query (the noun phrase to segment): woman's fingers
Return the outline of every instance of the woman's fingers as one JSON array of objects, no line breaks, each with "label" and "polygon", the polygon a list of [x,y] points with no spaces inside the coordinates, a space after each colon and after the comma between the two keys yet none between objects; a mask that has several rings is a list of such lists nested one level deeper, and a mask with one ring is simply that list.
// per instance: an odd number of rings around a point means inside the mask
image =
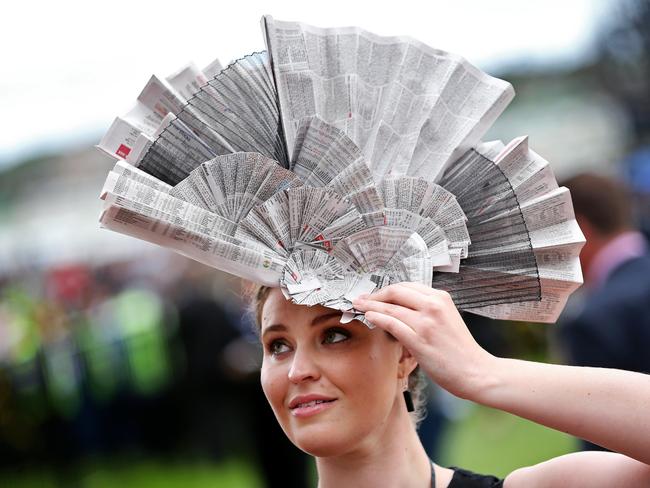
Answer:
[{"label": "woman's fingers", "polygon": [[375,311],[368,311],[366,314],[366,319],[377,327],[384,330],[389,333],[412,353],[417,350],[418,342],[418,335],[414,330],[403,322],[393,316]]},{"label": "woman's fingers", "polygon": [[404,281],[406,282],[400,282],[399,285],[418,291],[426,295],[434,294],[432,293],[436,291],[432,287],[416,282],[410,282]]},{"label": "woman's fingers", "polygon": [[443,290],[437,289],[420,283],[412,282],[403,282],[398,284],[400,285],[413,290],[416,290],[426,295],[431,296],[443,296],[447,294],[447,292]]},{"label": "woman's fingers", "polygon": [[418,312],[404,305],[400,302],[396,302],[400,304],[386,302],[379,299],[375,299],[375,293],[367,298],[358,298],[353,301],[353,306],[358,310],[365,312],[370,311],[392,316],[404,323],[409,325],[417,322]]},{"label": "woman's fingers", "polygon": [[422,293],[419,290],[407,287],[402,284],[394,284],[376,291],[370,295],[363,296],[359,298],[371,301],[377,301],[385,303],[398,305],[413,310],[420,310],[427,299],[429,299],[429,296]]},{"label": "woman's fingers", "polygon": [[[353,301],[353,306],[357,309],[363,311],[372,310],[388,314],[400,314],[396,317],[413,327],[421,322],[421,312],[430,317],[440,317],[451,309],[456,310],[453,301],[447,292],[440,290],[432,289],[420,284],[399,283],[379,290],[369,295],[363,295]],[[409,285],[418,285],[417,287]]]}]

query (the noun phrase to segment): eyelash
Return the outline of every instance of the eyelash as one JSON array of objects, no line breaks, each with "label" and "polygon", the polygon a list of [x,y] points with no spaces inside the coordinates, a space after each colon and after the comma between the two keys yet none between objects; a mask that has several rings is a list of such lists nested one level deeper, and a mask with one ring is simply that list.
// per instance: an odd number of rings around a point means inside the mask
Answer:
[{"label": "eyelash", "polygon": [[336,334],[344,336],[344,339],[335,341],[336,342],[329,342],[329,344],[334,344],[342,342],[344,342],[350,338],[350,334],[347,330],[340,328],[332,327],[334,328],[329,328],[324,332],[324,336],[327,337],[331,334],[333,335]]},{"label": "eyelash", "polygon": [[[333,345],[341,343],[346,341],[350,339],[350,334],[347,330],[339,328],[329,328],[324,331],[322,343],[324,344]],[[280,352],[276,349],[280,346],[284,346],[289,347],[286,341],[282,339],[277,339],[270,342],[268,346],[268,352],[274,356],[282,355],[285,351]],[[345,338],[338,340],[331,342],[327,340],[334,335],[340,335]]]},{"label": "eyelash", "polygon": [[283,353],[276,350],[276,346],[280,346],[284,345],[285,346],[287,345],[285,341],[281,340],[273,340],[273,341],[269,343],[268,349],[269,353],[276,357],[281,354]]}]

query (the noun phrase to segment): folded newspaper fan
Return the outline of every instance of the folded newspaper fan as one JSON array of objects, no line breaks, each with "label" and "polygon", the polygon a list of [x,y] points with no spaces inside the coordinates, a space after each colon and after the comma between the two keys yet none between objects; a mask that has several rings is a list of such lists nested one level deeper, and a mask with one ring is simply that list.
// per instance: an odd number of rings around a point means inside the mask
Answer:
[{"label": "folded newspaper fan", "polygon": [[350,304],[356,296],[404,280],[448,290],[460,309],[495,318],[554,322],[571,292],[583,281],[577,256],[584,240],[575,220],[568,190],[559,188],[547,162],[528,148],[526,136],[505,145],[499,142],[481,143],[480,139],[515,94],[510,84],[481,72],[463,59],[404,37],[381,37],[356,28],[326,29],[264,17],[261,21],[268,51],[245,56],[221,71],[216,61],[205,74],[191,65],[163,82],[153,76],[130,113],[116,120],[99,147],[120,158],[101,192],[106,205],[100,221],[104,227],[168,247],[206,264],[270,286],[280,286],[287,297],[299,304],[321,304],[344,311],[344,320],[363,319]]}]

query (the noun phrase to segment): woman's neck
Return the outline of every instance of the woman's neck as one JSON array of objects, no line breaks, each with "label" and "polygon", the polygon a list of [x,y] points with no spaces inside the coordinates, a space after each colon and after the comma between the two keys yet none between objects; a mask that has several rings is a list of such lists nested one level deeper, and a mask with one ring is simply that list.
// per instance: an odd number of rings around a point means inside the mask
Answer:
[{"label": "woman's neck", "polygon": [[341,488],[345,487],[366,488],[376,488],[382,486],[388,486],[398,488],[430,488],[431,464],[413,426],[410,417],[400,403],[398,413],[390,413],[388,422],[365,440],[358,448],[340,456],[316,459],[319,477],[319,488]]}]

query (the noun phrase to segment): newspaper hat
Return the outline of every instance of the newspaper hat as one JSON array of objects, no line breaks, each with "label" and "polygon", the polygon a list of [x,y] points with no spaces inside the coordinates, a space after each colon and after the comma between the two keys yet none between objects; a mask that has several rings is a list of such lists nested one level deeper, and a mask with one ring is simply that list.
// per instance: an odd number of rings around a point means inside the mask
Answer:
[{"label": "newspaper hat", "polygon": [[431,48],[408,37],[381,37],[357,28],[322,29],[295,22],[279,22],[268,16],[261,19],[267,50],[241,58],[222,70],[216,61],[204,73],[191,64],[165,81],[152,77],[131,112],[115,120],[99,147],[120,158],[108,177],[101,195],[105,203],[100,223],[106,228],[168,247],[203,263],[265,285],[281,287],[286,297],[299,304],[321,304],[344,311],[344,320],[364,319],[350,304],[355,296],[401,281],[418,282],[449,291],[459,309],[494,318],[554,322],[571,292],[583,282],[578,257],[584,238],[576,222],[567,188],[559,188],[547,161],[529,149],[527,137],[520,137],[505,145],[498,141],[481,143],[482,136],[515,95],[511,84],[487,75],[460,57]]}]

